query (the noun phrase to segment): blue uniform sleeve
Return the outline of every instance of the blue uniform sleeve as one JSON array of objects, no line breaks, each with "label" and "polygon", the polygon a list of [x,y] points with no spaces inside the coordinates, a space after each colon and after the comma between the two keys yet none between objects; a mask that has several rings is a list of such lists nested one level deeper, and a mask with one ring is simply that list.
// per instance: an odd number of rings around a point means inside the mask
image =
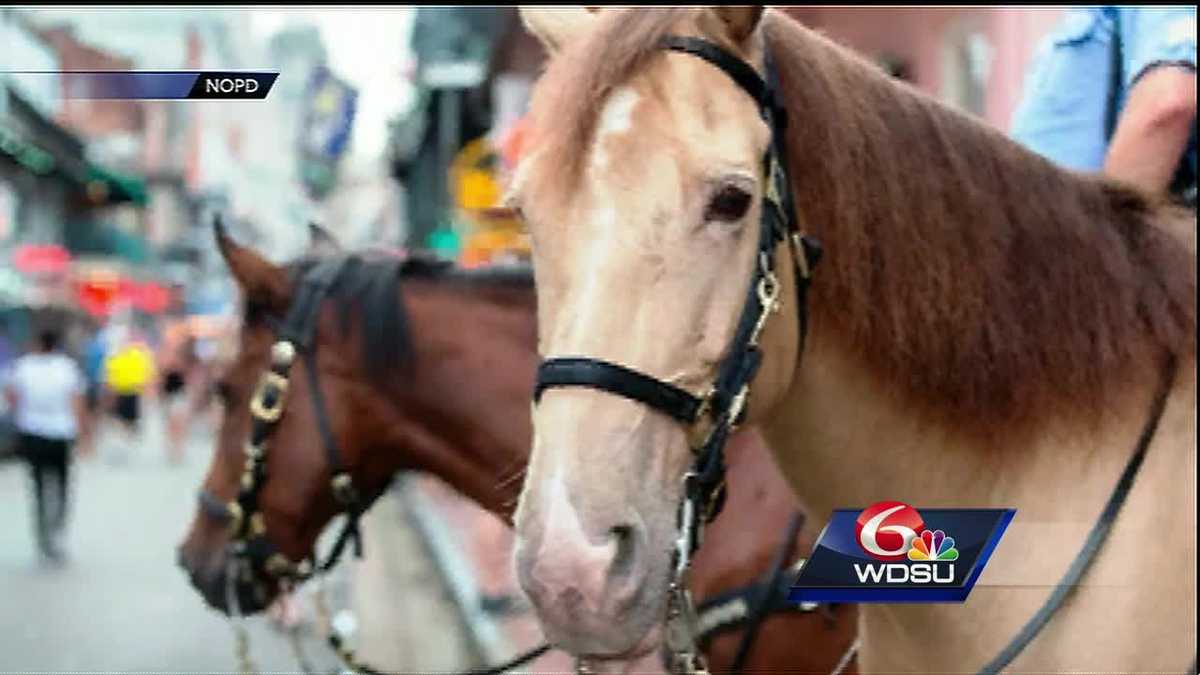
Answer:
[{"label": "blue uniform sleeve", "polygon": [[1136,80],[1154,66],[1168,64],[1189,66],[1194,70],[1196,66],[1196,46],[1197,14],[1195,6],[1187,7],[1157,7],[1121,8],[1121,19],[1123,23],[1123,37],[1127,45],[1124,54],[1124,83],[1127,92]]},{"label": "blue uniform sleeve", "polygon": [[1102,167],[1105,149],[1104,120],[1110,68],[1111,32],[1110,11],[1097,7],[1078,7],[1065,10],[1060,21],[1040,43],[1026,78],[1022,98],[1014,114],[1010,130],[1012,138],[1061,166],[1082,171],[1098,171]]}]

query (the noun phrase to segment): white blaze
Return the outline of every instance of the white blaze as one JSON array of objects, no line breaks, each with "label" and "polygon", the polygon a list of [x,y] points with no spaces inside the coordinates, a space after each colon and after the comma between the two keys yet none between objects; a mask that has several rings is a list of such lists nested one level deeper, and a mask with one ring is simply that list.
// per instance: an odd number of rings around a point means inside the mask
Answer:
[{"label": "white blaze", "polygon": [[598,170],[607,167],[608,157],[603,145],[608,137],[621,134],[628,131],[632,128],[632,119],[633,111],[639,99],[639,95],[632,89],[628,87],[621,87],[614,91],[609,97],[600,115],[594,142],[592,161],[593,167]]}]

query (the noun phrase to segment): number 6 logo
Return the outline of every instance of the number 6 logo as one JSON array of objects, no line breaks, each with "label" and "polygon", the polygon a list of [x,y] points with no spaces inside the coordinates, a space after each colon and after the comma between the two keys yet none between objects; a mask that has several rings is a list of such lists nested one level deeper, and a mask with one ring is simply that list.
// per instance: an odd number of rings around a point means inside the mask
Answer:
[{"label": "number 6 logo", "polygon": [[872,505],[861,512],[856,521],[856,538],[861,548],[874,559],[884,561],[898,561],[904,559],[913,539],[917,537],[925,528],[923,520],[916,509],[902,502],[894,501],[883,501]]}]

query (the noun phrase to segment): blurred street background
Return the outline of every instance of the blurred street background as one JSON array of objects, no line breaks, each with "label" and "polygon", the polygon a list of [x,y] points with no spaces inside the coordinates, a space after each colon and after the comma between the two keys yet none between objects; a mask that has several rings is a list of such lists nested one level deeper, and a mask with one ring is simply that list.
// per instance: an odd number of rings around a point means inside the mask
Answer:
[{"label": "blurred street background", "polygon": [[[197,412],[172,451],[158,399],[147,393],[140,436],[130,442],[103,413],[94,453],[74,463],[65,565],[47,566],[37,559],[26,470],[18,461],[0,463],[0,672],[230,672],[236,669],[231,629],[189,586],[173,557],[196,505],[196,492],[211,456],[217,408],[207,400],[212,378],[236,347],[240,299],[212,241],[212,217],[221,213],[235,235],[278,263],[302,254],[309,242],[308,222],[321,223],[348,248],[427,249],[468,266],[524,260],[529,244],[516,219],[497,204],[520,149],[523,113],[545,54],[511,7],[441,7],[356,9],[0,9],[0,376],[45,325],[65,333],[67,350],[84,368],[95,339],[111,351],[134,339],[157,355],[179,340],[199,365],[188,376]],[[367,520],[368,557],[344,565],[330,587],[336,605],[355,611],[362,656],[389,669],[447,672],[497,661],[541,641],[535,623],[519,600],[501,613],[482,601],[520,594],[508,571],[508,540],[498,541],[495,520],[429,477],[411,477],[378,503]],[[811,6],[787,9],[803,22],[865,54],[894,76],[1006,130],[1036,43],[1059,18],[1060,10],[1032,8],[848,8]],[[16,72],[116,69],[256,69],[280,72],[266,101],[125,101],[77,99],[83,79]],[[265,671],[297,672],[284,632],[265,618],[251,619],[253,657]],[[337,664],[308,624],[302,622],[301,646],[324,673]],[[568,665],[553,653],[533,666],[544,670]],[[302,615],[311,621],[310,596],[300,593]]]}]

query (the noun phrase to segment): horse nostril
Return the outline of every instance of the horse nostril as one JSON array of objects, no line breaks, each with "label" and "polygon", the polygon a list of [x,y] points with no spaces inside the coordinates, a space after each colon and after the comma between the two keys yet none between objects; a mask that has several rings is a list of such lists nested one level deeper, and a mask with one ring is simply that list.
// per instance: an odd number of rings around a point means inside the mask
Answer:
[{"label": "horse nostril", "polygon": [[608,532],[616,544],[616,551],[610,569],[611,577],[620,578],[627,576],[631,571],[634,565],[635,559],[636,539],[633,525],[618,525],[611,528]]}]

